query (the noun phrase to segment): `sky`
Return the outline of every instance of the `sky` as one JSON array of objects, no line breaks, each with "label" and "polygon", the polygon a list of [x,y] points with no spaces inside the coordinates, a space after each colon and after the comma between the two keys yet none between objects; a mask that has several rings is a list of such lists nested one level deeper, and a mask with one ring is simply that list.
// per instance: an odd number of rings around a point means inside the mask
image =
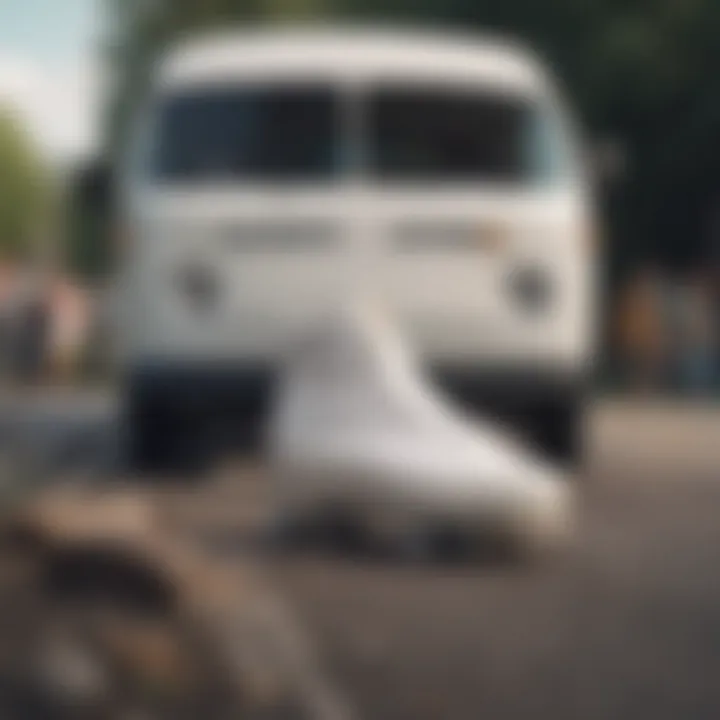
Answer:
[{"label": "sky", "polygon": [[97,144],[101,83],[99,55],[102,21],[102,0],[0,0],[0,103],[10,106],[19,116],[44,153],[53,161],[62,162],[73,161],[92,154]]}]

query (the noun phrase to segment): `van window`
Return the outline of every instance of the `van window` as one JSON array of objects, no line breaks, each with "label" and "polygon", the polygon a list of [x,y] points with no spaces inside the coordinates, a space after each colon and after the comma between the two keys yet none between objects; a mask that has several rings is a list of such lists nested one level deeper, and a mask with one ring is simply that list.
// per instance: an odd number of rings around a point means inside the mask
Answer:
[{"label": "van window", "polygon": [[563,161],[560,154],[557,129],[534,100],[503,95],[451,89],[382,88],[370,96],[367,108],[371,172],[381,180],[398,181],[470,181],[529,182],[548,179],[562,171]]},{"label": "van window", "polygon": [[334,92],[328,88],[300,87],[244,88],[207,88],[184,92],[164,99],[161,103],[152,156],[152,175],[158,179],[172,181],[207,181],[231,179],[265,179],[274,181],[330,178],[338,172],[340,152],[340,103]]}]

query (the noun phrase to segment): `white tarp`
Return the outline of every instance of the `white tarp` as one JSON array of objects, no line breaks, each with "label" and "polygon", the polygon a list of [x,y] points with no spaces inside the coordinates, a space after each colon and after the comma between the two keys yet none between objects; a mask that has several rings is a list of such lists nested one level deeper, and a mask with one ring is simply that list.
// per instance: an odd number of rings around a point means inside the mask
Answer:
[{"label": "white tarp", "polygon": [[506,436],[490,422],[465,418],[427,383],[397,330],[377,308],[365,306],[346,312],[302,339],[288,354],[269,428],[269,457],[279,511],[288,517],[307,517],[326,511],[339,510],[383,529],[402,532],[413,531],[439,523],[465,530],[500,530],[532,546],[554,544],[567,536],[571,517],[571,482],[555,469]]}]

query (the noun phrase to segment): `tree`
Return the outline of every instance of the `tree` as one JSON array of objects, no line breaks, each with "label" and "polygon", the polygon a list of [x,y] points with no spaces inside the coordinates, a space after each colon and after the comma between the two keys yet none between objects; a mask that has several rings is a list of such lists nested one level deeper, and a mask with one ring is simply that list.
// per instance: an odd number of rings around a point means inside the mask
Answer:
[{"label": "tree", "polygon": [[39,249],[38,244],[46,227],[49,198],[48,179],[38,155],[16,116],[7,108],[0,107],[0,256],[9,257],[28,256]]}]

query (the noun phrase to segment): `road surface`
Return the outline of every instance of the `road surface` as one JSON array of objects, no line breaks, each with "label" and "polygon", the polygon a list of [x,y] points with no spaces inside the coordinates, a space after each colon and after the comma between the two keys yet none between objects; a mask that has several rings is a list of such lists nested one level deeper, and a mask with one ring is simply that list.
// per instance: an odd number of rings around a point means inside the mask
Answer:
[{"label": "road surface", "polygon": [[[397,720],[517,720],[527,718],[626,720],[648,717],[658,720],[719,718],[720,712],[720,412],[716,409],[604,403],[595,409],[589,423],[590,448],[587,476],[580,484],[581,520],[575,546],[550,564],[524,567],[505,564],[414,566],[396,561],[309,552],[280,558],[254,551],[245,516],[262,505],[262,469],[235,470],[235,489],[221,502],[210,503],[199,528],[218,553],[252,553],[305,626],[332,681],[361,718]],[[98,461],[111,445],[112,402],[89,402],[67,397],[13,413],[5,432],[23,435],[25,444],[71,463]],[[75,444],[72,454],[60,449]]]}]

